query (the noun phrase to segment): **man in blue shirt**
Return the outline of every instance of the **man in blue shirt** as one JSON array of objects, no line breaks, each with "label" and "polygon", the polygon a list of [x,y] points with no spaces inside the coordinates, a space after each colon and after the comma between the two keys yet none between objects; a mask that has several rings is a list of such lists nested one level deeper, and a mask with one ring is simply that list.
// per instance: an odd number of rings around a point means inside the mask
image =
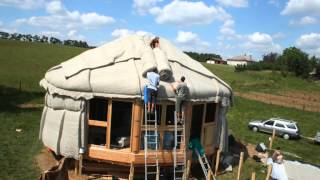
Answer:
[{"label": "man in blue shirt", "polygon": [[160,78],[159,74],[155,73],[157,72],[148,72],[147,74],[147,78],[149,82],[148,81],[147,90],[148,101],[147,104],[147,109],[148,113],[153,113],[154,111],[155,106],[155,102],[157,95],[157,94]]}]

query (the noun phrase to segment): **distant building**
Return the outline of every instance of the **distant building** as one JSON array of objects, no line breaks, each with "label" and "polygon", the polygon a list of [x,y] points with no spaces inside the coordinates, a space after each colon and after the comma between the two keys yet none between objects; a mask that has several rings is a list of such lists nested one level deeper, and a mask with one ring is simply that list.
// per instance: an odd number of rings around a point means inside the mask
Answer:
[{"label": "distant building", "polygon": [[207,59],[206,63],[211,64],[227,64],[227,61],[217,58],[213,58],[208,60]]},{"label": "distant building", "polygon": [[250,56],[244,55],[240,55],[242,56],[235,56],[229,59],[227,59],[227,64],[230,65],[234,66],[241,65],[246,65],[255,61],[253,60],[251,54]]}]

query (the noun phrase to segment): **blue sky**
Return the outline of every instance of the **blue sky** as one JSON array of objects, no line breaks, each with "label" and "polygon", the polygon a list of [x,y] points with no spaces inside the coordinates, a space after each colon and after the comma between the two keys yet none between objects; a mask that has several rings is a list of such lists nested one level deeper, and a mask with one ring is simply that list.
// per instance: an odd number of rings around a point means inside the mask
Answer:
[{"label": "blue sky", "polygon": [[91,45],[100,45],[116,38],[130,34],[148,34],[167,38],[182,50],[213,53],[219,54],[225,58],[243,54],[252,55],[256,59],[261,59],[262,55],[271,52],[281,53],[284,48],[294,46],[298,47],[310,54],[320,57],[320,0],[207,0],[203,1],[195,0],[135,0],[131,1],[119,0],[67,0],[63,1],[55,0],[0,0],[0,31],[37,34],[57,37],[61,39],[72,39],[85,40]]}]

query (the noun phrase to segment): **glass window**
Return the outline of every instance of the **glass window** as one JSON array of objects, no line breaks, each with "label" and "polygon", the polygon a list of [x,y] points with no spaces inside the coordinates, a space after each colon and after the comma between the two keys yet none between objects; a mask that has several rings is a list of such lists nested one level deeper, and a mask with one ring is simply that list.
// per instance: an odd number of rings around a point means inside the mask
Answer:
[{"label": "glass window", "polygon": [[284,128],[285,126],[282,124],[278,123],[277,122],[275,126],[278,127]]},{"label": "glass window", "polygon": [[132,102],[131,102],[112,101],[112,105],[111,130],[111,147],[116,148],[122,148],[129,147],[130,145],[131,126],[132,112]]},{"label": "glass window", "polygon": [[175,105],[167,105],[166,114],[166,125],[174,125],[174,119]]},{"label": "glass window", "polygon": [[264,123],[266,125],[273,126],[274,122],[275,121],[268,121]]},{"label": "glass window", "polygon": [[208,103],[206,106],[206,111],[205,122],[214,122],[215,120],[216,107],[216,103]]},{"label": "glass window", "polygon": [[[174,148],[175,142],[174,131],[166,131],[164,132],[163,143],[163,149],[168,150],[172,150]],[[182,141],[183,140],[181,136],[182,132],[183,131],[177,131],[178,135],[177,142],[177,149],[179,149]]]},{"label": "glass window", "polygon": [[91,99],[89,103],[90,108],[89,117],[90,120],[105,121],[107,121],[108,101],[106,99],[102,99],[94,98],[95,99]]},{"label": "glass window", "polygon": [[90,126],[89,125],[89,130],[88,143],[91,144],[105,146],[106,144],[106,127]]},{"label": "glass window", "polygon": [[191,132],[191,138],[195,138],[196,137],[200,138],[201,137],[202,123],[204,107],[204,104],[196,104],[198,105],[193,105],[192,108]]},{"label": "glass window", "polygon": [[286,126],[291,129],[296,129],[296,126],[293,124],[287,124]]},{"label": "glass window", "polygon": [[[153,150],[157,149],[156,148],[156,143],[155,139],[156,137],[154,131],[149,131],[146,137],[148,142],[148,149]],[[144,150],[145,135],[146,131],[142,131],[141,134],[141,138],[140,149],[143,150]],[[160,135],[158,131],[157,142],[158,147],[159,149]]]}]

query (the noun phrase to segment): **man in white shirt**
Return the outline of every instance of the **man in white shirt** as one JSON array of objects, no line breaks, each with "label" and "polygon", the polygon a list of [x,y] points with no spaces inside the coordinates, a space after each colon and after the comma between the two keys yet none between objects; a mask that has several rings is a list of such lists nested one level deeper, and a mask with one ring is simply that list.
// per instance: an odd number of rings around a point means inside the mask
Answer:
[{"label": "man in white shirt", "polygon": [[157,93],[159,84],[160,78],[159,74],[155,72],[148,72],[147,74],[147,78],[149,82],[148,81],[147,90],[148,101],[147,104],[147,109],[148,113],[152,113],[154,112],[156,97],[157,97]]}]

